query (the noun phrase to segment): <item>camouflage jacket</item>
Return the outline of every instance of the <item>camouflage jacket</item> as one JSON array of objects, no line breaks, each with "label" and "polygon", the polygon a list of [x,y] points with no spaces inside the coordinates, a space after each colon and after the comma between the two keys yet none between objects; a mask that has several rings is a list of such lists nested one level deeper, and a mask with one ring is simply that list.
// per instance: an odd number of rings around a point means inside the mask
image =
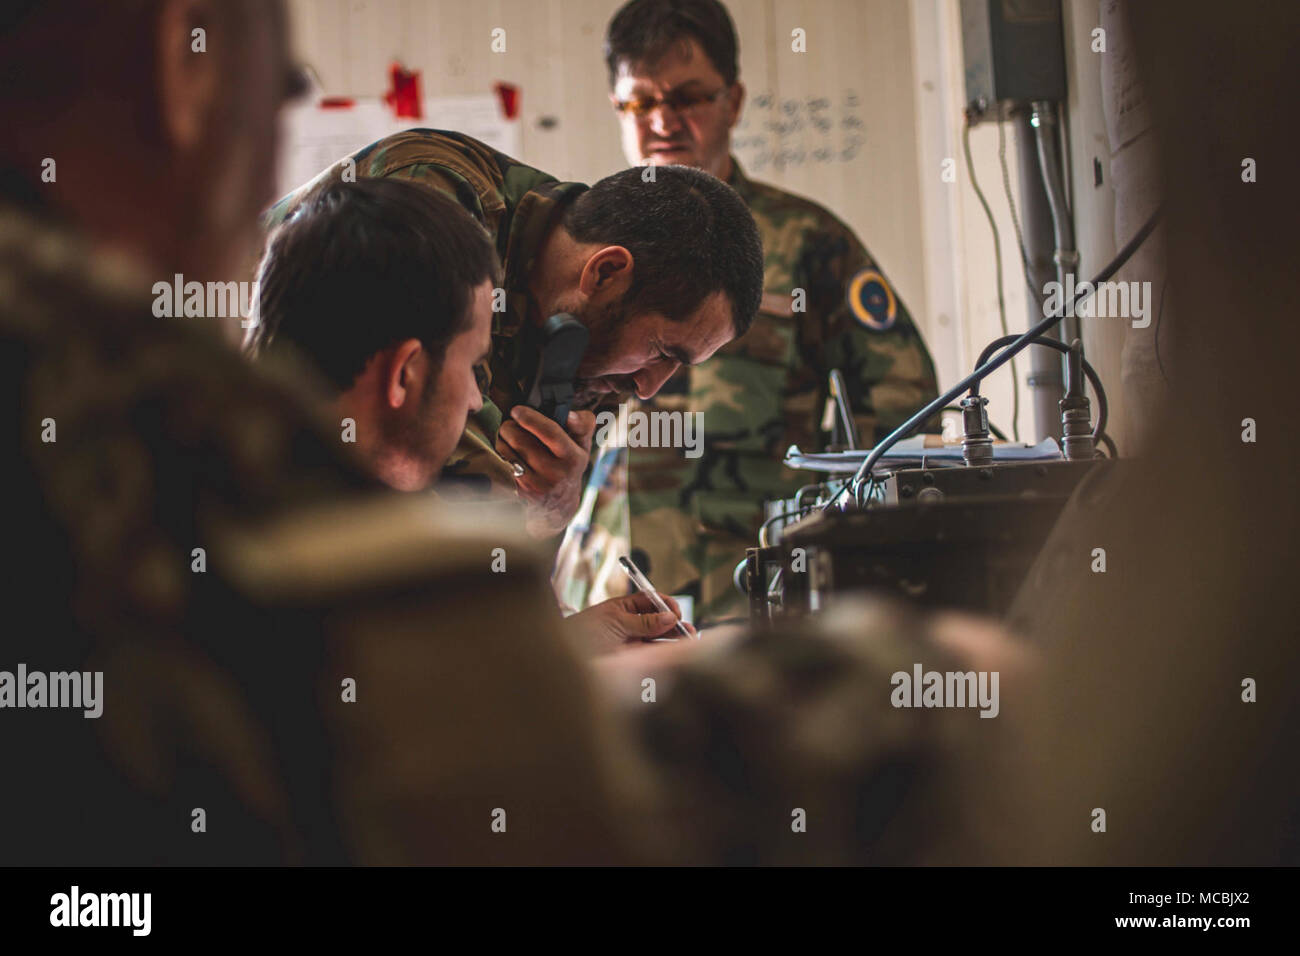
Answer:
[{"label": "camouflage jacket", "polygon": [[523,164],[462,133],[414,128],[379,140],[332,166],[276,204],[268,214],[266,223],[272,227],[287,218],[303,197],[322,182],[338,177],[351,162],[357,176],[376,178],[394,176],[428,185],[453,197],[490,232],[504,267],[505,310],[493,313],[493,352],[486,374],[484,408],[472,418],[445,471],[444,476],[486,476],[494,486],[514,492],[512,468],[494,452],[496,434],[504,415],[523,400],[539,354],[539,343],[531,340],[529,314],[536,311],[528,291],[528,278],[542,242],[565,204],[588,187],[577,183],[561,183],[552,176]]},{"label": "camouflage jacket", "polygon": [[700,366],[681,369],[652,400],[633,404],[636,409],[703,413],[703,453],[688,459],[679,448],[621,448],[597,499],[590,530],[565,542],[580,553],[561,554],[560,565],[570,570],[559,584],[566,602],[579,607],[623,590],[624,581],[610,571],[609,553],[637,549],[648,559],[648,572],[658,587],[696,598],[696,620],[707,622],[745,614],[745,602],[731,584],[734,567],[756,541],[766,499],[787,498],[819,476],[786,468],[781,462],[789,444],[820,451],[828,437],[822,426],[829,371],[839,369],[845,378],[861,446],[868,447],[938,393],[932,359],[909,313],[869,253],[845,224],[815,202],[748,179],[733,157],[730,183],[747,202],[758,226],[765,250],[765,296],[751,329]]},{"label": "camouflage jacket", "polygon": [[[508,521],[380,489],[353,463],[337,431],[315,416],[295,384],[267,366],[252,368],[203,321],[154,318],[147,271],[84,243],[33,195],[0,185],[0,353],[6,486],[0,590],[12,621],[0,636],[0,749],[8,775],[0,792],[0,818],[21,821],[0,845],[0,865],[90,865],[607,860],[619,854],[600,831],[603,812],[584,791],[599,792],[583,674],[562,640],[546,578],[549,561]],[[15,708],[11,676],[20,664],[30,673],[102,672],[101,716],[87,720],[79,709]],[[490,832],[491,812],[507,808],[510,838]],[[491,567],[495,548],[504,548],[505,566]]]}]

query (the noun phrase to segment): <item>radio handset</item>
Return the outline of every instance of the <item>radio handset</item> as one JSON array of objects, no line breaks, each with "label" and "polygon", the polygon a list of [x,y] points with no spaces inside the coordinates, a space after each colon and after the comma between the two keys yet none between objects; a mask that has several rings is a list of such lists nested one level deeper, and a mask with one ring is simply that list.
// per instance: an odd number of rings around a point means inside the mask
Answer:
[{"label": "radio handset", "polygon": [[541,330],[542,343],[537,370],[524,403],[548,417],[564,428],[575,392],[574,381],[580,363],[588,344],[589,336],[587,328],[571,314],[561,313],[548,317]]}]

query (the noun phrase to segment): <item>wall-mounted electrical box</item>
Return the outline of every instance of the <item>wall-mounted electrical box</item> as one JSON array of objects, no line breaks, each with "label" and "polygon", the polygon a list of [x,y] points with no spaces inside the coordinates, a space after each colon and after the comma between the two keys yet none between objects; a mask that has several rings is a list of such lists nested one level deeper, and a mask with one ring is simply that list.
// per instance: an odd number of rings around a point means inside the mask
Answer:
[{"label": "wall-mounted electrical box", "polygon": [[961,6],[966,100],[973,122],[1006,114],[1008,108],[1037,100],[1061,102],[1066,98],[1066,79],[1061,0],[962,0]]}]

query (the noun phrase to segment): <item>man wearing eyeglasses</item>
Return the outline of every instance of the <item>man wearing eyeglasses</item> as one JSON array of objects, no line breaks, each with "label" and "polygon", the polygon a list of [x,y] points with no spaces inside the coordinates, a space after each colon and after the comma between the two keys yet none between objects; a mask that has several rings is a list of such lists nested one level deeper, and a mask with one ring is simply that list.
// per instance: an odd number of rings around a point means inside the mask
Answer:
[{"label": "man wearing eyeglasses", "polygon": [[[594,523],[618,542],[630,531],[630,546],[645,556],[649,572],[659,587],[695,598],[697,624],[745,614],[745,604],[731,583],[733,567],[755,541],[767,499],[787,498],[810,479],[780,464],[788,445],[821,449],[828,439],[822,424],[829,371],[839,369],[844,376],[860,442],[870,446],[938,393],[932,359],[907,310],[883,272],[852,231],[829,211],[809,200],[748,178],[731,153],[731,133],[740,116],[745,90],[739,80],[737,39],[730,16],[718,0],[631,0],[616,13],[608,26],[605,47],[612,103],[618,115],[626,158],[633,164],[696,166],[729,183],[749,205],[764,244],[765,283],[761,311],[747,334],[723,347],[702,367],[680,369],[644,407],[704,411],[705,453],[689,460],[673,449],[628,448],[612,473]],[[604,597],[604,581],[594,572],[567,587],[571,601],[589,584],[588,601]]]}]

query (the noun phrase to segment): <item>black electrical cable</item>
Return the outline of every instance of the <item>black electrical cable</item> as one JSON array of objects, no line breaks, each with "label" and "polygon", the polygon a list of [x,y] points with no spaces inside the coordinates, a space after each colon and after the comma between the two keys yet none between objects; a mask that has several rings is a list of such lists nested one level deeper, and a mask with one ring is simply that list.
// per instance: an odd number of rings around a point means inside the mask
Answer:
[{"label": "black electrical cable", "polygon": [[[925,405],[874,447],[855,474],[824,506],[823,511],[832,508],[850,485],[858,486],[890,448],[928,420],[938,411],[954,400],[974,382],[985,377],[1006,364],[1017,350],[1027,345],[1058,323],[1065,316],[1063,311],[1058,315],[1048,316],[1020,336],[1013,345],[1001,351],[985,365],[964,378],[946,392]],[[1110,278],[1132,255],[1154,230],[1162,215],[1164,207],[1160,206],[1121,250],[1072,302],[1075,312],[1094,293],[1100,284]]]},{"label": "black electrical cable", "polygon": [[[1105,392],[1098,375],[1084,357],[1082,364],[1085,375],[1096,393],[1098,402],[1098,417],[1093,433],[1094,440],[1099,440],[1104,433],[1108,418],[1108,405]],[[987,345],[981,354],[977,363],[977,368],[985,363],[994,352],[1016,340],[1019,336],[1009,335],[995,340]],[[1044,336],[1035,339],[1033,344],[1045,346],[1066,354],[1070,353],[1070,348],[1058,340]],[[971,386],[969,395],[978,397],[981,380],[976,379]]]},{"label": "black electrical cable", "polygon": [[[1107,266],[1090,281],[1091,287],[1088,291],[1079,293],[1074,301],[1074,308],[1076,315],[1080,305],[1095,292],[1098,284],[1107,280],[1119,270],[1150,235],[1159,221],[1163,212],[1163,205],[1157,207],[1141,228],[1107,265]],[[1064,315],[1055,317],[1059,320]]]}]

